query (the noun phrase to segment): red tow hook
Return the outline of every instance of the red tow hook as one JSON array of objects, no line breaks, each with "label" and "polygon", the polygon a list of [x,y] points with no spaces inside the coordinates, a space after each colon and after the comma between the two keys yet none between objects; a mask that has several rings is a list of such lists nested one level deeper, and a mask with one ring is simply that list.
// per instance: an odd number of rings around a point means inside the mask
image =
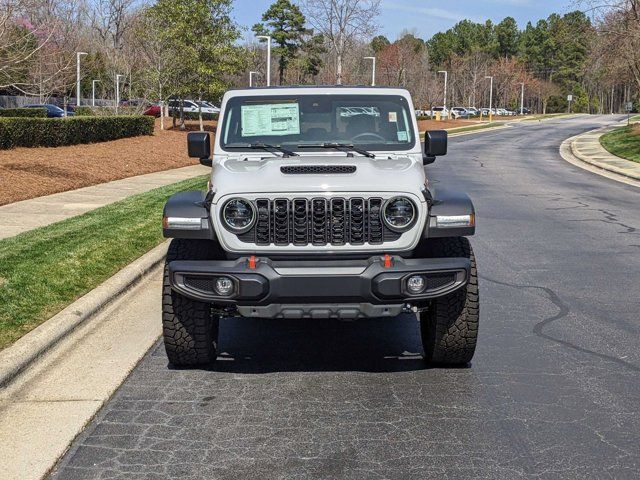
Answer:
[{"label": "red tow hook", "polygon": [[390,255],[388,254],[384,254],[384,268],[391,268],[392,264],[392,259]]},{"label": "red tow hook", "polygon": [[249,257],[248,262],[248,268],[251,269],[256,269],[256,257],[253,255]]}]

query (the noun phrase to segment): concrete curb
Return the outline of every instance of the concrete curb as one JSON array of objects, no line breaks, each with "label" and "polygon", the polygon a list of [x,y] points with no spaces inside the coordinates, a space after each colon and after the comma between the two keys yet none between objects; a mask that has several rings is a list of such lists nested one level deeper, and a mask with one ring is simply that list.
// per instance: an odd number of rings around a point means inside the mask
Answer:
[{"label": "concrete curb", "polygon": [[11,381],[40,357],[87,320],[106,307],[140,281],[155,267],[164,260],[169,242],[164,242],[128,265],[106,281],[71,304],[57,314],[22,337],[12,345],[0,352],[0,388],[7,386]]},{"label": "concrete curb", "polygon": [[[585,134],[576,135],[565,140],[561,145],[559,151],[560,155],[564,160],[573,165],[582,169],[601,176],[629,185],[640,187],[640,179],[637,179],[618,171],[613,170],[607,165],[592,160],[588,160],[581,156],[576,155],[574,148],[574,142],[579,138],[583,136],[603,129],[597,129]],[[620,161],[628,162],[628,160],[620,159]]]}]

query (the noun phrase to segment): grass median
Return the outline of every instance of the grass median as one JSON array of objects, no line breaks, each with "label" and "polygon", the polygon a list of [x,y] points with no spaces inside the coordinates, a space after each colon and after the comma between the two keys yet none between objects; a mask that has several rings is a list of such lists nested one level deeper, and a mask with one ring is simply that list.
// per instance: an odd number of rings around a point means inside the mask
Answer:
[{"label": "grass median", "polygon": [[149,191],[75,217],[7,239],[0,240],[0,349],[4,348],[116,273],[125,266],[153,248],[163,241],[161,222],[163,205],[171,195],[181,191],[206,188],[207,177],[203,176]]},{"label": "grass median", "polygon": [[612,154],[622,158],[636,162],[640,162],[640,125],[636,124],[618,128],[602,136],[600,140],[603,147]]}]

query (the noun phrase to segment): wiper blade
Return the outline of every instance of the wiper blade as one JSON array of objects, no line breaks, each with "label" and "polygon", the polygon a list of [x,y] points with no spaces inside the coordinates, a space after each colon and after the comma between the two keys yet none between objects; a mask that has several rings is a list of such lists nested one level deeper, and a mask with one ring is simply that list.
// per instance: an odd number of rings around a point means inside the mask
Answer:
[{"label": "wiper blade", "polygon": [[244,143],[240,144],[229,144],[224,147],[233,149],[238,148],[261,149],[266,151],[275,150],[282,152],[284,155],[284,157],[295,156],[299,156],[297,153],[287,149],[278,145],[267,144],[263,143]]},{"label": "wiper blade", "polygon": [[352,144],[340,143],[325,142],[320,144],[302,144],[298,145],[298,148],[332,148],[343,151],[348,150],[354,151],[360,154],[369,158],[375,158],[375,154],[361,148],[357,147]]}]

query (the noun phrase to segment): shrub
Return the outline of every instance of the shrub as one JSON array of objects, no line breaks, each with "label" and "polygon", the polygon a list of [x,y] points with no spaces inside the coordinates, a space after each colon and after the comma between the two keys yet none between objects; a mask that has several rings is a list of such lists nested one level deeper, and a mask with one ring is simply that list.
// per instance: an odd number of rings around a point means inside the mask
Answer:
[{"label": "shrub", "polygon": [[0,149],[8,149],[16,147],[51,147],[108,141],[122,138],[153,134],[154,124],[154,118],[145,116],[126,116],[84,117],[80,116],[67,118],[0,118]]},{"label": "shrub", "polygon": [[5,109],[0,109],[0,117],[32,117],[47,117],[47,110],[44,108],[7,108]]}]

